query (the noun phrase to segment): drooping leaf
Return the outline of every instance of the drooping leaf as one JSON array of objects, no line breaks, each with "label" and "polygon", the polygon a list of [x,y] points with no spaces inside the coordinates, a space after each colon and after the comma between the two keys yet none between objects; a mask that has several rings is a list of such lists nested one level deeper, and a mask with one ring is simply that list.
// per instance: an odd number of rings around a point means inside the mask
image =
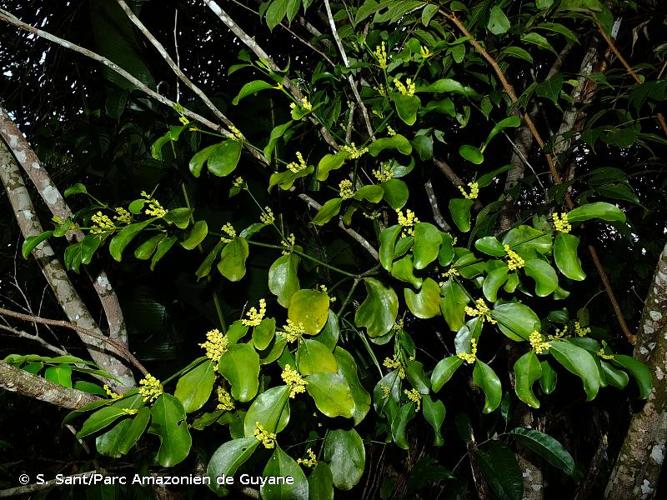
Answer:
[{"label": "drooping leaf", "polygon": [[269,290],[276,296],[279,304],[284,307],[288,307],[290,299],[294,293],[300,289],[298,274],[298,268],[300,260],[298,255],[292,253],[279,257],[271,266],[269,270],[268,283]]},{"label": "drooping leaf", "polygon": [[567,217],[568,221],[574,223],[582,222],[593,219],[598,219],[610,222],[619,222],[623,223],[627,220],[625,214],[621,209],[614,205],[606,202],[595,202],[582,205],[568,212]]},{"label": "drooping leaf", "polygon": [[418,222],[414,228],[414,242],[413,251],[415,268],[419,270],[424,269],[438,257],[439,249],[442,242],[441,232],[433,224]]},{"label": "drooping leaf", "polygon": [[324,460],[330,464],[334,484],[337,488],[345,491],[350,490],[358,483],[362,476],[365,468],[365,449],[363,441],[355,429],[348,430],[329,430],[324,441]]},{"label": "drooping leaf", "polygon": [[423,283],[420,292],[416,293],[412,290],[408,288],[404,289],[404,298],[407,306],[414,316],[423,319],[428,319],[437,316],[440,311],[439,303],[440,293],[440,288],[437,282],[428,277]]},{"label": "drooping leaf", "polygon": [[260,490],[262,498],[268,500],[280,500],[284,499],[303,500],[308,500],[309,484],[302,469],[292,457],[280,448],[280,446],[276,446],[275,450],[271,456],[263,471],[263,476],[268,477],[292,477],[290,484],[286,482],[278,481],[274,484],[270,481],[261,485]]},{"label": "drooping leaf", "polygon": [[532,278],[535,282],[535,291],[538,297],[544,297],[554,292],[558,287],[558,279],[555,271],[548,262],[541,259],[526,259],[524,269],[526,275]]},{"label": "drooping leaf", "polygon": [[531,333],[536,330],[540,332],[541,328],[540,320],[535,312],[526,305],[516,302],[501,304],[495,306],[491,314],[494,319],[498,322],[499,329],[506,335],[514,340],[521,341],[521,339],[527,340]]},{"label": "drooping leaf", "polygon": [[180,377],[175,389],[174,396],[180,400],[187,414],[200,409],[208,400],[212,392],[215,381],[215,373],[213,363],[207,360]]},{"label": "drooping leaf", "polygon": [[392,288],[384,286],[379,280],[372,278],[364,278],[364,282],[367,294],[366,298],[356,311],[355,318],[355,325],[366,327],[369,337],[378,337],[387,334],[391,329],[395,323],[396,317],[398,313],[398,298],[395,292]]},{"label": "drooping leaf", "polygon": [[224,378],[231,384],[231,394],[234,399],[241,402],[246,402],[252,400],[257,393],[259,385],[259,357],[255,350],[248,344],[233,344],[229,348],[220,358],[219,367],[219,371]]},{"label": "drooping leaf", "polygon": [[441,431],[442,424],[445,418],[446,412],[445,406],[443,402],[439,400],[434,400],[427,394],[422,397],[423,412],[425,420],[430,424],[433,429],[435,434],[434,443],[435,446],[442,446],[444,442]]},{"label": "drooping leaf", "polygon": [[431,386],[433,391],[437,392],[448,382],[459,367],[463,364],[463,360],[457,356],[449,356],[444,358],[436,364],[431,376]]},{"label": "drooping leaf", "polygon": [[290,388],[286,385],[280,385],[268,389],[257,396],[249,407],[244,419],[244,433],[245,437],[252,437],[258,421],[267,432],[272,432],[279,433],[286,427],[290,419],[290,413],[289,396]]},{"label": "drooping leaf", "polygon": [[653,383],[650,369],[643,363],[630,356],[617,354],[614,356],[613,363],[625,369],[632,375],[636,382],[639,389],[640,397],[643,399],[647,399],[651,392]]},{"label": "drooping leaf", "polygon": [[471,209],[474,203],[472,200],[461,198],[452,198],[449,202],[448,207],[453,221],[459,230],[465,233],[471,230]]},{"label": "drooping leaf", "polygon": [[475,459],[490,488],[499,500],[523,500],[523,477],[514,452],[508,447],[498,441],[493,440],[477,448],[475,452]]},{"label": "drooping leaf", "polygon": [[157,462],[164,467],[171,467],[183,461],[189,455],[192,442],[192,438],[188,429],[185,410],[178,399],[168,394],[161,394],[151,408],[151,425],[150,432],[157,434],[160,438],[160,446],[157,453]]},{"label": "drooping leaf", "polygon": [[578,376],[582,380],[588,401],[594,399],[598,392],[600,387],[600,377],[598,368],[593,357],[588,351],[569,342],[563,341],[551,341],[549,352],[559,363],[572,373]]},{"label": "drooping leaf", "polygon": [[573,280],[582,281],[587,278],[581,266],[581,262],[577,253],[577,249],[580,241],[578,237],[570,234],[563,233],[559,233],[554,240],[553,249],[554,260],[558,268],[563,275]]},{"label": "drooping leaf", "polygon": [[533,391],[533,385],[542,375],[542,369],[538,358],[534,351],[531,350],[519,358],[515,363],[513,368],[515,377],[515,392],[519,399],[533,408],[540,408],[540,403]]},{"label": "drooping leaf", "polygon": [[354,409],[352,417],[356,426],[365,418],[370,408],[371,398],[359,379],[357,366],[353,356],[347,351],[340,347],[335,347],[334,354],[338,366],[337,370],[339,374],[343,376],[349,387],[354,401]]},{"label": "drooping leaf", "polygon": [[239,281],[245,276],[246,270],[245,263],[249,255],[249,249],[248,242],[243,238],[239,237],[235,237],[228,243],[224,247],[220,253],[220,260],[217,266],[218,271],[226,278],[232,282]]},{"label": "drooping leaf", "polygon": [[537,430],[519,427],[511,430],[509,434],[515,438],[518,443],[536,453],[552,465],[560,469],[568,475],[574,474],[575,470],[575,463],[573,458],[569,452],[564,448],[562,444],[551,436]]},{"label": "drooping leaf", "polygon": [[306,390],[313,399],[318,410],[328,417],[333,418],[338,417],[351,418],[354,414],[355,403],[352,395],[350,387],[344,377],[338,373],[317,373],[306,377]]},{"label": "drooping leaf", "polygon": [[477,359],[473,371],[473,380],[475,384],[481,388],[485,396],[485,404],[482,412],[486,414],[496,410],[500,404],[502,397],[502,388],[500,380],[494,370],[489,365]]}]

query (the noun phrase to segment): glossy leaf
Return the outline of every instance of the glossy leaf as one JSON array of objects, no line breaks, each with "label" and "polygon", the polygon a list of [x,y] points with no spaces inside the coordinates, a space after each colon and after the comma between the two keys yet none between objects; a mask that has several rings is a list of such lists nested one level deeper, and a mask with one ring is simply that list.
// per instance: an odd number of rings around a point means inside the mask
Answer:
[{"label": "glossy leaf", "polygon": [[532,408],[540,408],[540,403],[533,391],[533,385],[542,375],[542,369],[539,360],[533,349],[519,358],[514,365],[515,387],[515,392],[519,399]]},{"label": "glossy leaf", "polygon": [[244,419],[244,435],[247,437],[252,437],[258,421],[269,432],[279,433],[286,427],[290,419],[289,386],[285,385],[280,385],[268,389],[257,396],[249,407]]},{"label": "glossy leaf", "polygon": [[540,259],[527,259],[525,262],[524,271],[526,275],[532,278],[535,282],[535,291],[538,297],[543,297],[548,296],[558,288],[558,280],[557,275],[553,267],[545,261]]},{"label": "glossy leaf", "polygon": [[213,454],[210,459],[207,468],[207,475],[211,479],[209,487],[215,492],[219,494],[225,494],[227,489],[222,486],[217,484],[217,477],[228,476],[233,477],[237,471],[252,455],[259,445],[259,441],[253,436],[251,437],[240,438],[224,442]]},{"label": "glossy leaf", "polygon": [[255,350],[248,344],[233,344],[229,348],[220,358],[219,367],[219,372],[231,385],[231,394],[234,399],[241,402],[247,402],[253,399],[257,393],[259,384],[259,357]]},{"label": "glossy leaf", "polygon": [[457,356],[449,356],[444,358],[436,364],[431,376],[431,386],[433,391],[437,392],[448,382],[459,367],[463,364],[463,360]]},{"label": "glossy leaf", "polygon": [[502,388],[500,380],[494,370],[488,365],[478,359],[475,363],[473,371],[473,380],[475,384],[481,388],[485,396],[485,401],[483,413],[487,414],[497,409],[500,404],[502,397]]},{"label": "glossy leaf", "polygon": [[582,205],[570,211],[567,215],[568,221],[572,223],[578,223],[593,219],[598,219],[610,222],[619,222],[623,223],[627,220],[625,214],[621,209],[614,205],[606,202],[595,202]]},{"label": "glossy leaf", "polygon": [[338,489],[346,491],[351,490],[360,480],[364,472],[365,466],[365,449],[363,441],[355,429],[349,430],[330,430],[326,435],[323,446],[324,460],[330,464],[334,484]]},{"label": "glossy leaf", "polygon": [[374,278],[364,278],[364,282],[367,294],[366,298],[356,311],[355,318],[355,325],[366,327],[369,337],[378,337],[384,335],[389,332],[395,323],[398,312],[398,298],[394,290],[390,287],[386,287],[378,280]]},{"label": "glossy leaf", "polygon": [[635,380],[639,389],[640,397],[645,400],[650,395],[653,385],[651,372],[648,366],[632,357],[625,355],[616,354],[614,356],[613,363],[621,367],[629,372]]},{"label": "glossy leaf", "polygon": [[408,288],[404,289],[404,298],[407,306],[414,316],[421,319],[428,319],[437,316],[440,311],[439,301],[440,297],[440,288],[437,282],[430,278],[428,278],[423,282],[421,290],[417,293]]},{"label": "glossy leaf", "polygon": [[174,396],[180,400],[187,414],[200,409],[209,399],[215,383],[215,370],[212,362],[207,360],[183,375],[179,379],[175,389]]},{"label": "glossy leaf", "polygon": [[518,443],[536,453],[552,465],[558,468],[569,475],[573,475],[575,471],[575,463],[573,458],[569,452],[565,449],[561,443],[549,435],[537,430],[518,427],[512,430],[508,433],[515,438]]},{"label": "glossy leaf", "polygon": [[446,410],[444,403],[439,400],[434,400],[427,394],[422,397],[423,414],[426,421],[430,424],[433,429],[435,434],[434,443],[435,446],[441,446],[445,443],[441,432],[441,428],[445,418]]},{"label": "glossy leaf", "polygon": [[343,200],[342,198],[334,198],[325,202],[319,210],[315,216],[312,221],[313,224],[320,226],[324,225],[337,215],[340,211]]},{"label": "glossy leaf", "polygon": [[353,356],[347,351],[340,347],[335,347],[334,354],[338,366],[337,369],[338,373],[343,376],[349,387],[354,401],[354,409],[352,417],[356,426],[365,418],[370,408],[371,397],[362,384],[360,380],[357,366]]},{"label": "glossy leaf", "polygon": [[260,490],[262,498],[268,500],[281,500],[285,499],[302,500],[308,500],[308,495],[309,487],[308,482],[302,469],[292,457],[280,448],[280,446],[276,446],[276,448],[265,467],[262,474],[266,477],[292,477],[291,485],[286,482],[278,481],[274,484],[267,482],[260,486]]},{"label": "glossy leaf", "polygon": [[300,259],[298,255],[291,253],[277,258],[269,269],[268,282],[269,289],[277,298],[279,304],[284,307],[288,307],[290,299],[294,293],[300,289],[298,274],[298,270]]},{"label": "glossy leaf", "polygon": [[501,304],[495,306],[491,314],[494,319],[498,322],[498,326],[501,331],[511,339],[520,341],[522,339],[527,340],[532,332],[541,330],[541,325],[540,320],[536,313],[526,305],[516,302]]},{"label": "glossy leaf", "polygon": [[563,233],[559,233],[554,240],[553,249],[553,255],[556,265],[561,273],[568,278],[579,281],[583,281],[586,276],[581,266],[581,262],[577,253],[577,249],[580,241],[578,237],[570,234]]},{"label": "glossy leaf", "polygon": [[309,289],[301,289],[294,293],[289,301],[288,312],[288,318],[295,324],[301,324],[307,334],[314,335],[320,332],[326,323],[328,318],[329,304],[329,298],[326,293]]},{"label": "glossy leaf", "polygon": [[353,418],[355,405],[350,387],[344,377],[338,373],[318,373],[306,377],[307,384],[306,389],[314,401],[319,411],[330,418],[338,417]]},{"label": "glossy leaf", "polygon": [[419,270],[424,269],[438,257],[440,246],[442,242],[441,232],[433,225],[429,223],[424,223],[418,222],[414,228],[414,242],[413,251],[415,268]]},{"label": "glossy leaf", "polygon": [[151,408],[151,425],[150,432],[158,435],[160,439],[160,446],[158,450],[156,460],[162,467],[171,467],[183,461],[189,455],[192,442],[192,438],[188,429],[185,410],[178,399],[168,394],[161,394]]},{"label": "glossy leaf", "polygon": [[471,209],[474,203],[473,200],[457,198],[450,199],[448,207],[453,221],[459,230],[465,233],[471,230]]},{"label": "glossy leaf", "polygon": [[484,445],[477,448],[474,454],[477,463],[487,483],[495,495],[500,500],[523,500],[523,477],[515,456],[514,452],[508,447],[499,442],[494,440],[489,442]]},{"label": "glossy leaf", "polygon": [[245,276],[246,270],[245,263],[249,255],[249,247],[247,242],[244,238],[236,237],[226,244],[220,253],[220,260],[217,266],[218,271],[231,282],[239,281]]},{"label": "glossy leaf", "polygon": [[600,387],[600,377],[598,368],[592,355],[586,350],[571,343],[564,341],[550,341],[551,346],[549,352],[559,363],[572,373],[578,376],[582,380],[588,401],[594,399],[598,392]]},{"label": "glossy leaf", "polygon": [[317,373],[335,373],[337,370],[337,363],[335,358],[331,351],[323,344],[316,340],[304,339],[299,344],[296,356],[296,360],[299,372],[303,375],[309,375]]}]

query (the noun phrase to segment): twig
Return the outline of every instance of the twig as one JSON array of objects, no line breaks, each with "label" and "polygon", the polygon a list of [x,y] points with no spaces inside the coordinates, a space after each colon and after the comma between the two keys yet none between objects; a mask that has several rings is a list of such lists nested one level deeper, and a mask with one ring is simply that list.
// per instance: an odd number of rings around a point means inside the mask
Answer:
[{"label": "twig", "polygon": [[443,160],[439,160],[434,158],[433,162],[443,173],[450,181],[455,187],[464,186],[464,182],[462,180],[454,171],[449,165],[448,163]]},{"label": "twig", "polygon": [[67,354],[67,351],[59,348],[49,343],[42,338],[37,335],[27,333],[25,331],[16,329],[4,324],[0,324],[0,329],[9,332],[18,337],[33,341],[38,343],[46,349],[61,355]]},{"label": "twig", "polygon": [[[361,111],[369,136],[375,141],[375,137],[370,119],[367,109],[364,104],[359,93],[357,86],[351,73],[347,78],[356,101]],[[337,31],[329,0],[324,0],[324,3],[332,33],[336,44],[340,52],[344,64],[346,68],[350,69],[349,61],[339,35]]]},{"label": "twig", "polygon": [[434,220],[439,227],[444,231],[450,231],[451,227],[445,220],[439,208],[438,203],[431,180],[429,178],[424,185],[425,190],[432,210]]},{"label": "twig", "polygon": [[[173,31],[174,49],[176,57],[176,66],[180,68],[180,56],[178,42],[178,9],[177,6],[174,10],[174,26]],[[175,99],[177,103],[180,103],[180,80],[177,75],[176,82],[176,94]]]}]

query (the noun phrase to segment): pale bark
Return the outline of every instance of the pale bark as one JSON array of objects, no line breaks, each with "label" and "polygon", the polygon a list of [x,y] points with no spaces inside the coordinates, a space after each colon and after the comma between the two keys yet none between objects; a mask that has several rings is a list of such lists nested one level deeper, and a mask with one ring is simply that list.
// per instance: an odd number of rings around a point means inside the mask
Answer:
[{"label": "pale bark", "polygon": [[648,499],[656,497],[659,478],[665,456],[665,447],[667,439],[667,246],[665,245],[660,257],[645,301],[635,347],[634,356],[648,365],[653,375],[653,388],[646,403],[640,412],[634,414],[605,491],[605,498],[611,500],[625,500],[629,498]]},{"label": "pale bark", "polygon": [[[71,282],[61,262],[57,259],[53,250],[46,240],[33,250],[33,255],[37,261],[59,304],[70,322],[84,329],[94,331],[99,337],[103,335],[85,304]],[[24,238],[41,234],[43,230],[19,169],[18,163],[4,141],[0,140],[0,180],[3,185],[22,234]],[[92,359],[100,368],[109,372],[120,380],[119,386],[131,387],[135,383],[130,369],[108,352],[102,340],[80,333],[80,337],[88,349]]]}]

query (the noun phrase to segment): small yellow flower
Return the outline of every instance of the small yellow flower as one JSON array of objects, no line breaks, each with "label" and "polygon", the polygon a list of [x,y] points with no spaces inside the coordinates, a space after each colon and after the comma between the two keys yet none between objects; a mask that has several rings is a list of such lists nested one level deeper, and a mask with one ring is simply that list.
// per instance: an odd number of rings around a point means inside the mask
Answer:
[{"label": "small yellow flower", "polygon": [[384,40],[380,43],[382,44],[377,46],[374,52],[374,55],[381,69],[385,70],[388,66],[388,59],[386,50],[386,46]]},{"label": "small yellow flower", "polygon": [[391,167],[388,162],[382,162],[379,168],[372,171],[373,176],[381,183],[389,181],[393,178],[393,172]]},{"label": "small yellow flower", "polygon": [[121,409],[124,414],[130,415],[134,415],[138,413],[138,409],[122,408]]},{"label": "small yellow flower", "polygon": [[271,208],[267,206],[263,209],[261,216],[260,214],[260,220],[263,224],[270,225],[274,224],[275,220],[275,217],[273,212]]},{"label": "small yellow flower", "polygon": [[488,322],[492,324],[496,324],[498,322],[491,317],[491,311],[483,299],[480,298],[475,301],[475,307],[465,306],[464,310],[467,315],[475,317],[479,317]]},{"label": "small yellow flower", "polygon": [[221,227],[221,231],[227,236],[222,236],[221,239],[222,242],[227,243],[231,242],[237,235],[236,231],[232,225],[230,224],[232,223],[226,223]]},{"label": "small yellow flower", "polygon": [[426,47],[424,46],[420,46],[420,54],[423,59],[428,59],[432,54],[430,50]]},{"label": "small yellow flower", "polygon": [[383,362],[383,366],[389,369],[398,371],[398,375],[400,379],[404,379],[406,375],[404,366],[396,354],[392,358],[386,357]]},{"label": "small yellow flower", "polygon": [[146,374],[144,378],[139,381],[139,387],[138,392],[143,398],[144,402],[151,402],[158,398],[163,392],[163,387],[159,380],[150,374]]},{"label": "small yellow flower", "polygon": [[147,215],[152,216],[159,218],[161,218],[165,216],[167,212],[157,200],[151,195],[142,190],[141,195],[147,202],[147,207],[143,212]]},{"label": "small yellow flower", "polygon": [[292,320],[288,319],[282,330],[278,332],[279,335],[285,338],[288,343],[292,343],[300,339],[304,335],[305,331],[304,327],[302,323],[294,323]]},{"label": "small yellow flower", "polygon": [[282,246],[284,250],[282,252],[283,255],[287,255],[291,253],[294,249],[295,243],[295,236],[292,232],[291,234],[287,236],[284,240],[281,241],[281,246]]},{"label": "small yellow flower", "polygon": [[415,215],[415,213],[411,210],[407,208],[405,215],[403,214],[402,210],[398,209],[396,211],[397,214],[398,224],[403,227],[401,237],[412,236],[414,233],[414,225],[420,221]]},{"label": "small yellow flower", "polygon": [[613,360],[615,356],[614,355],[613,353],[609,353],[609,347],[606,341],[603,340],[601,349],[597,352],[598,356],[606,360]]},{"label": "small yellow flower", "polygon": [[383,399],[385,399],[389,397],[391,392],[390,387],[387,385],[383,383],[380,386],[381,389],[383,394]]},{"label": "small yellow flower", "polygon": [[554,212],[552,217],[555,229],[559,232],[565,233],[569,233],[571,231],[572,227],[569,222],[567,213],[564,212],[559,215],[557,212]]},{"label": "small yellow flower", "polygon": [[115,220],[121,223],[128,224],[132,223],[132,216],[130,212],[124,208],[122,207],[117,207],[119,208],[115,208],[116,215],[114,217]]},{"label": "small yellow flower", "polygon": [[221,356],[228,350],[229,342],[228,338],[217,329],[213,329],[206,333],[206,341],[202,343],[198,344],[205,352],[206,357],[217,363],[218,363]]},{"label": "small yellow flower", "polygon": [[472,338],[470,348],[471,346],[471,350],[469,353],[461,352],[457,354],[458,358],[463,360],[466,364],[471,365],[476,361],[477,357],[476,355],[477,351],[477,347],[478,343],[476,338]]},{"label": "small yellow flower", "polygon": [[297,463],[306,467],[315,467],[318,463],[318,461],[315,454],[311,448],[308,448],[306,451],[308,458],[304,459],[300,458],[297,459]]},{"label": "small yellow flower", "polygon": [[297,158],[297,162],[291,162],[287,164],[287,169],[294,173],[299,173],[307,168],[307,164],[305,161],[301,152],[296,153]]},{"label": "small yellow flower", "polygon": [[396,88],[402,95],[407,96],[414,96],[416,89],[416,85],[409,77],[404,85],[399,79],[394,79],[394,84]]},{"label": "small yellow flower", "polygon": [[508,257],[507,266],[510,271],[520,269],[524,267],[525,263],[524,259],[511,249],[510,245],[504,244],[504,249]]},{"label": "small yellow flower", "polygon": [[388,124],[387,129],[387,135],[391,137],[396,135],[396,131],[390,126]]},{"label": "small yellow flower", "polygon": [[239,129],[232,124],[228,125],[229,129],[232,133],[237,141],[241,142],[245,141],[245,137],[244,136]]},{"label": "small yellow flower", "polygon": [[415,403],[415,411],[418,412],[420,408],[421,404],[421,399],[422,399],[421,395],[415,388],[409,390],[405,389],[404,392],[409,400]]},{"label": "small yellow flower", "polygon": [[105,392],[108,397],[114,400],[119,399],[123,396],[111,390],[111,389],[106,383],[103,387],[103,388]]},{"label": "small yellow flower", "polygon": [[372,88],[377,91],[380,96],[385,97],[387,96],[387,91],[384,85],[380,84],[377,86]]},{"label": "small yellow flower", "polygon": [[468,193],[463,186],[458,186],[458,188],[464,198],[470,200],[474,200],[478,198],[479,192],[479,186],[477,182],[471,182],[467,184],[471,191]]},{"label": "small yellow flower", "polygon": [[339,196],[343,199],[349,199],[354,197],[355,193],[352,182],[348,179],[343,179],[339,184]]},{"label": "small yellow flower", "polygon": [[290,390],[289,394],[289,398],[295,398],[297,394],[305,392],[306,381],[296,370],[292,369],[290,365],[286,364],[281,374],[282,380],[289,386]]},{"label": "small yellow flower", "polygon": [[442,273],[441,272],[441,277],[446,279],[454,277],[461,275],[460,274],[457,268],[453,267],[451,267],[446,271]]},{"label": "small yellow flower", "polygon": [[93,224],[89,232],[94,235],[104,235],[115,231],[116,227],[112,220],[106,215],[99,211],[90,218]]},{"label": "small yellow flower", "polygon": [[235,409],[235,404],[227,390],[223,386],[218,386],[216,391],[217,395],[218,402],[217,407],[218,410],[227,411],[231,411]]},{"label": "small yellow flower", "polygon": [[260,422],[256,422],[255,428],[253,432],[255,438],[267,449],[271,449],[275,448],[276,444],[276,433],[266,431],[262,424]]},{"label": "small yellow flower", "polygon": [[582,327],[582,326],[579,321],[575,321],[574,324],[574,329],[577,336],[582,337],[583,337],[591,333],[591,329],[588,327]]},{"label": "small yellow flower", "polygon": [[233,186],[237,188],[243,188],[245,185],[245,180],[240,176],[239,176],[235,178],[233,182]]},{"label": "small yellow flower", "polygon": [[552,339],[560,339],[564,337],[568,333],[569,327],[568,325],[564,325],[563,329],[558,328],[555,330],[555,334],[549,337]]},{"label": "small yellow flower", "polygon": [[548,350],[551,345],[549,342],[545,341],[543,335],[537,331],[533,331],[529,336],[529,341],[531,346],[535,351],[536,354],[542,354]]},{"label": "small yellow flower", "polygon": [[179,118],[180,123],[181,123],[185,126],[189,125],[190,122],[188,118],[182,115]]},{"label": "small yellow flower", "polygon": [[253,327],[257,326],[261,323],[264,318],[266,311],[266,299],[259,299],[259,310],[254,307],[250,308],[246,313],[247,319],[241,319],[243,326],[249,327]]},{"label": "small yellow flower", "polygon": [[341,147],[341,151],[347,153],[349,159],[357,159],[359,158],[368,151],[368,147],[361,148],[357,148],[354,142],[349,145],[345,145]]}]

